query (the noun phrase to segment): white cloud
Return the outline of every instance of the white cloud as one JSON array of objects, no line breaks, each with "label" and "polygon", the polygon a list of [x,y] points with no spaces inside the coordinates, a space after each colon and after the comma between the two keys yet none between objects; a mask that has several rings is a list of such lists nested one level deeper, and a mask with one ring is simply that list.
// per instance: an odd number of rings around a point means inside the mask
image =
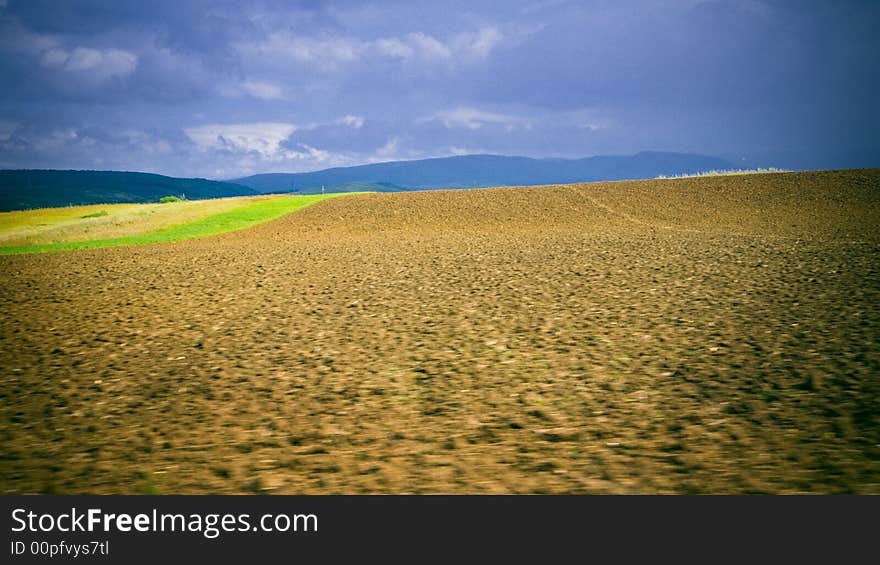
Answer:
[{"label": "white cloud", "polygon": [[343,37],[311,38],[305,37],[292,37],[288,34],[275,32],[269,35],[264,41],[257,43],[239,43],[236,47],[240,53],[251,56],[261,62],[268,57],[281,64],[288,65],[292,62],[307,63],[320,68],[329,69],[335,68],[339,64],[350,62],[358,58],[363,47],[363,43],[357,40]]},{"label": "white cloud", "polygon": [[415,33],[410,33],[400,39],[392,39],[392,41],[397,41],[410,48],[414,58],[426,60],[437,59],[448,59],[453,56],[452,49],[444,43],[432,36],[419,32]]},{"label": "white cloud", "polygon": [[364,126],[365,121],[363,117],[351,115],[346,115],[339,118],[333,122],[340,125],[345,125],[351,127],[355,129],[359,129]]},{"label": "white cloud", "polygon": [[[404,149],[401,137],[393,136],[382,146],[367,152],[335,152],[322,149],[303,143],[296,144],[296,149],[279,147],[274,153],[268,154],[259,151],[241,152],[235,155],[223,157],[218,167],[202,173],[214,178],[235,178],[257,173],[280,172],[298,172],[319,170],[327,168],[423,157],[423,153]],[[199,145],[207,149],[224,147],[223,142],[214,143],[210,141],[210,135],[216,132],[191,132],[186,130],[189,135],[200,139]],[[297,129],[307,129],[307,125]],[[207,137],[202,139],[202,133]]]},{"label": "white cloud", "polygon": [[468,107],[459,107],[454,109],[437,112],[431,116],[417,120],[417,123],[439,122],[449,129],[461,128],[475,130],[487,125],[503,125],[509,132],[519,127],[530,129],[532,124],[526,119],[519,116],[484,111]]},{"label": "white cloud", "polygon": [[327,162],[334,158],[334,155],[330,152],[323,150],[321,150],[305,144],[299,144],[299,147],[305,151],[299,152],[288,152],[287,158],[309,159],[318,164]]},{"label": "white cloud", "polygon": [[294,124],[270,122],[260,122],[256,123],[222,124],[211,124],[183,129],[187,136],[198,146],[203,149],[230,149],[236,151],[255,152],[267,157],[276,157],[286,153],[281,147],[281,143],[299,128]]},{"label": "white cloud", "polygon": [[508,133],[516,131],[556,130],[561,132],[566,131],[580,131],[581,137],[584,132],[598,132],[615,128],[613,122],[605,112],[598,108],[588,107],[571,110],[555,111],[526,106],[508,107],[505,113],[489,111],[467,106],[461,106],[436,112],[430,115],[414,120],[416,125],[431,123],[441,124],[451,130],[486,130],[494,132],[501,130]]},{"label": "white cloud", "polygon": [[496,27],[485,27],[473,32],[461,32],[446,38],[439,38],[423,32],[413,32],[400,36],[366,40],[343,36],[301,37],[277,32],[269,35],[264,41],[257,43],[241,43],[236,46],[240,53],[254,57],[255,61],[264,62],[267,58],[283,65],[291,62],[306,63],[323,70],[333,70],[339,66],[367,59],[389,59],[407,62],[447,61],[451,62],[480,60],[486,58],[505,37]]},{"label": "white cloud", "polygon": [[400,138],[395,136],[390,139],[381,147],[375,152],[374,159],[383,160],[392,159],[398,157],[400,152]]},{"label": "white cloud", "polygon": [[42,64],[45,66],[63,66],[69,57],[68,52],[62,49],[51,49],[42,54]]},{"label": "white cloud", "polygon": [[156,138],[143,131],[131,129],[120,131],[118,134],[130,144],[135,146],[141,151],[148,154],[168,154],[172,152],[172,146],[165,140]]},{"label": "white cloud", "polygon": [[[285,161],[301,165],[302,162],[310,162],[316,165],[328,163],[335,165],[347,162],[347,158],[342,154],[336,154],[302,143],[297,143],[294,150],[289,142],[286,147],[281,144],[298,131],[312,130],[329,126],[359,129],[365,124],[364,117],[353,115],[344,115],[332,121],[303,124],[276,122],[241,123],[229,124],[210,124],[190,127],[183,129],[187,136],[202,150],[226,150],[242,154],[240,158],[242,170],[258,166],[262,163],[279,163]],[[131,137],[138,138],[140,132],[136,132]]]},{"label": "white cloud", "polygon": [[87,74],[99,80],[105,80],[115,77],[123,77],[132,73],[136,67],[138,62],[137,56],[129,52],[113,48],[102,50],[84,47],[77,47],[70,51],[59,48],[53,48],[46,51],[42,54],[41,60],[42,66],[59,69],[69,72]]},{"label": "white cloud", "polygon": [[380,39],[375,42],[375,47],[378,53],[389,57],[407,60],[411,59],[415,56],[415,52],[414,48],[398,38],[390,38],[388,39]]},{"label": "white cloud", "polygon": [[215,178],[235,178],[258,173],[281,172],[300,172],[352,164],[351,157],[343,153],[334,153],[316,148],[305,144],[299,144],[298,150],[280,150],[269,156],[259,152],[242,153],[231,158],[227,157],[222,160],[222,166],[206,173]]},{"label": "white cloud", "polygon": [[460,33],[453,37],[452,44],[454,51],[462,56],[482,59],[486,58],[495,47],[504,39],[504,35],[496,28],[492,27],[485,27],[473,33]]},{"label": "white cloud", "polygon": [[41,151],[67,146],[78,143],[82,139],[74,128],[57,128],[45,135],[32,137],[28,140],[36,150]]},{"label": "white cloud", "polygon": [[369,46],[368,51],[381,56],[407,61],[417,60],[424,61],[452,61],[482,59],[486,58],[497,45],[503,40],[504,36],[496,27],[486,27],[474,32],[464,32],[456,34],[444,41],[431,35],[419,32],[410,33],[401,37],[385,38],[374,41]]},{"label": "white cloud", "polygon": [[263,100],[284,100],[285,98],[283,91],[280,87],[271,83],[259,81],[247,81],[241,84],[241,89],[251,97]]}]

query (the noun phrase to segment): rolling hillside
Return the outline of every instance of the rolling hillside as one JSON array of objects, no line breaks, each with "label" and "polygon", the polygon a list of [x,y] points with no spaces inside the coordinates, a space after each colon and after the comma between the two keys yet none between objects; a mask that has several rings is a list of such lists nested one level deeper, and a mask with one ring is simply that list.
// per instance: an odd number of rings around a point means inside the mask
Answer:
[{"label": "rolling hillside", "polygon": [[189,199],[200,199],[251,195],[258,194],[252,189],[238,184],[202,179],[178,178],[139,172],[36,170],[0,170],[0,211],[5,211],[74,205],[153,202],[166,195],[184,195]]},{"label": "rolling hillside", "polygon": [[[264,192],[288,192],[309,193],[320,192],[322,185],[328,191],[350,191],[352,182],[358,184],[357,190],[372,190],[380,192],[394,192],[404,190],[469,188],[476,187],[532,185],[631,179],[648,179],[663,175],[687,174],[716,169],[730,169],[734,167],[730,162],[718,158],[692,154],[653,152],[642,152],[632,156],[599,156],[580,159],[539,159],[493,155],[471,155],[408,161],[399,161],[330,169],[315,172],[260,174],[231,181]],[[363,188],[365,184],[372,185],[371,189]]]},{"label": "rolling hillside", "polygon": [[880,169],[730,176],[537,187],[379,193],[332,198],[250,229],[167,244],[0,257],[0,419],[8,424],[0,436],[0,482],[7,494],[44,493],[67,494],[536,494],[880,494],[880,348],[880,252]]}]

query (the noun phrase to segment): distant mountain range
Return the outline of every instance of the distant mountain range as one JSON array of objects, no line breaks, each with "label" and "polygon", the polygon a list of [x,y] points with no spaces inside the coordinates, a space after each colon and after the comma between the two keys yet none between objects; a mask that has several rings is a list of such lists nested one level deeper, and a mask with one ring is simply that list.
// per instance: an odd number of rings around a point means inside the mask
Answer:
[{"label": "distant mountain range", "polygon": [[691,174],[703,171],[736,168],[728,161],[713,157],[693,154],[654,152],[643,152],[630,156],[599,156],[580,159],[539,159],[492,155],[471,155],[408,161],[398,161],[328,169],[314,172],[260,174],[229,181],[264,192],[320,193],[323,185],[326,192],[345,192],[359,190],[387,192],[432,189],[454,189],[478,187],[557,184],[595,181],[654,178],[661,175]]},{"label": "distant mountain range", "polygon": [[132,203],[155,202],[164,195],[183,196],[189,199],[203,199],[258,194],[255,190],[244,186],[227,182],[188,178],[177,178],[154,174],[134,172],[99,171],[23,170],[0,170],[0,211],[105,203]]},{"label": "distant mountain range", "polygon": [[197,199],[252,195],[262,193],[320,193],[323,185],[325,192],[373,191],[388,192],[433,189],[457,189],[478,187],[555,184],[611,180],[655,178],[660,175],[674,175],[721,169],[733,169],[734,165],[722,159],[694,154],[643,152],[630,156],[599,156],[580,159],[541,159],[492,155],[471,155],[408,161],[399,161],[330,169],[313,172],[260,174],[225,182],[190,178],[178,178],[139,172],[37,170],[0,170],[0,211],[85,204],[155,202],[168,195]]}]

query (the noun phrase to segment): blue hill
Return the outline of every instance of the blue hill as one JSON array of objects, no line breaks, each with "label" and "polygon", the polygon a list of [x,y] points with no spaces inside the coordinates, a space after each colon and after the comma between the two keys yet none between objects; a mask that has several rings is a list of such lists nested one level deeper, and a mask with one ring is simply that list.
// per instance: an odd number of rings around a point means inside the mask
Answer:
[{"label": "blue hill", "polygon": [[386,162],[359,166],[335,168],[312,172],[259,174],[230,181],[263,192],[285,192],[308,193],[320,192],[323,185],[327,192],[349,190],[354,186],[361,190],[389,191],[553,184],[613,180],[654,178],[661,175],[687,174],[710,170],[735,168],[729,161],[713,157],[692,154],[657,152],[642,152],[631,156],[599,156],[580,159],[537,159],[522,157],[491,155],[470,155],[407,161]]}]

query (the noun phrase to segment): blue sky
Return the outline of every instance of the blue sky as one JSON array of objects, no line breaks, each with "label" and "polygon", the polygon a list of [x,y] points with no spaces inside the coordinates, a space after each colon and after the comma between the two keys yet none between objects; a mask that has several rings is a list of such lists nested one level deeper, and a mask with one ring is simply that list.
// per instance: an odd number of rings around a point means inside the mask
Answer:
[{"label": "blue sky", "polygon": [[0,168],[56,168],[138,170],[181,176],[229,178],[262,172],[295,172],[380,161],[475,153],[562,157],[633,153],[643,150],[678,151],[723,156],[741,165],[816,168],[880,166],[880,1],[817,2],[776,0],[584,1],[547,0],[490,2],[321,2],[192,0],[114,1],[0,0]]}]

